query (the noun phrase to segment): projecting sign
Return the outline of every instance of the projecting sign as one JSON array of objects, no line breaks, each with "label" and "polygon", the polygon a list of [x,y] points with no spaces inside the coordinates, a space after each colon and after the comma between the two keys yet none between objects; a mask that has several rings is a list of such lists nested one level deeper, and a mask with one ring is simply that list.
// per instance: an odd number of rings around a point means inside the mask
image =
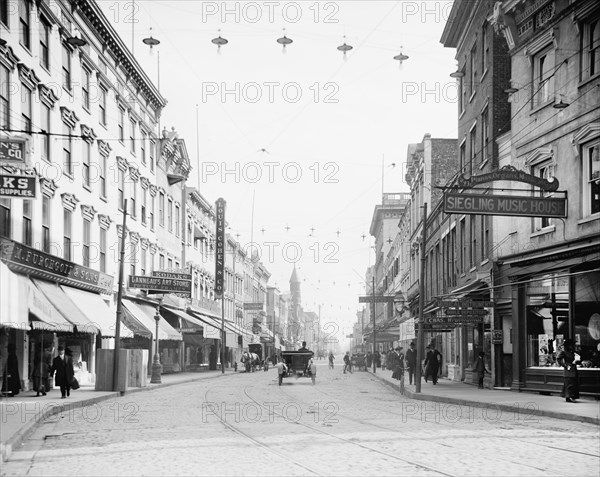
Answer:
[{"label": "projecting sign", "polygon": [[225,288],[225,280],[224,271],[226,247],[225,236],[225,229],[226,225],[225,220],[225,212],[226,202],[222,197],[216,200],[216,235],[215,258],[215,284],[214,288],[215,294],[215,298],[222,298]]},{"label": "projecting sign", "polygon": [[480,300],[461,300],[451,301],[436,299],[437,306],[447,308],[481,308],[494,307],[494,302],[490,301]]},{"label": "projecting sign", "polygon": [[548,180],[517,169],[513,166],[507,165],[498,170],[483,174],[467,177],[462,173],[458,178],[456,188],[473,188],[473,186],[496,181],[516,181],[530,184],[550,192],[557,191],[559,186],[559,181],[555,178]]},{"label": "projecting sign", "polygon": [[443,212],[448,213],[453,213],[477,215],[497,215],[510,216],[567,218],[567,198],[561,198],[530,197],[520,196],[478,194],[446,192],[443,197]]},{"label": "projecting sign", "polygon": [[172,279],[183,280],[192,280],[192,278],[191,274],[187,273],[172,272],[166,271],[154,271],[151,273],[152,277]]},{"label": "projecting sign", "polygon": [[473,316],[458,315],[454,316],[440,316],[424,317],[424,323],[431,324],[446,324],[450,323],[454,324],[469,323],[482,323],[482,316]]},{"label": "projecting sign", "polygon": [[470,309],[461,308],[457,309],[446,309],[445,312],[446,315],[487,315],[489,312],[485,309]]},{"label": "projecting sign", "polygon": [[492,344],[503,344],[503,330],[492,330]]},{"label": "projecting sign", "polygon": [[384,302],[393,303],[394,301],[394,296],[392,295],[388,296],[382,295],[369,295],[367,296],[359,296],[359,303],[386,303]]},{"label": "projecting sign", "polygon": [[26,142],[24,139],[2,138],[0,141],[0,165],[9,165],[17,167],[25,163],[26,153],[25,149],[26,147]]},{"label": "projecting sign", "polygon": [[152,276],[141,276],[131,275],[129,278],[129,288],[136,288],[148,290],[157,293],[172,293],[191,294],[191,280],[186,280],[156,277]]},{"label": "projecting sign", "polygon": [[0,174],[0,197],[19,198],[25,198],[32,199],[36,197],[36,176],[28,176],[5,174]]},{"label": "projecting sign", "polygon": [[250,302],[248,302],[243,304],[243,309],[247,311],[263,311],[264,304],[261,302],[254,302],[256,303]]}]

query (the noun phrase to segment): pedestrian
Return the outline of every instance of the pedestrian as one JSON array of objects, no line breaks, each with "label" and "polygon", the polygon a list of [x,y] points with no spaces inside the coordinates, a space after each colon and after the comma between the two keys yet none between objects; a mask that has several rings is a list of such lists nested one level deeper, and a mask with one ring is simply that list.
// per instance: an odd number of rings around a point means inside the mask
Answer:
[{"label": "pedestrian", "polygon": [[3,372],[1,394],[9,397],[13,397],[19,394],[20,390],[22,389],[19,370],[18,358],[16,354],[16,347],[14,343],[9,343],[7,346],[8,355]]},{"label": "pedestrian", "polygon": [[283,356],[281,356],[277,365],[278,373],[278,382],[281,386],[284,375],[288,372],[287,371],[288,369],[283,358]]},{"label": "pedestrian", "polygon": [[483,351],[478,353],[478,357],[474,364],[472,371],[477,373],[478,379],[478,388],[483,390],[484,386],[483,384],[484,380],[485,373],[492,374],[486,369],[484,359],[485,354]]},{"label": "pedestrian", "polygon": [[375,359],[376,363],[376,367],[379,368],[381,367],[381,355],[379,351],[376,351],[374,359]]},{"label": "pedestrian", "polygon": [[33,382],[33,388],[37,393],[36,397],[39,397],[41,393],[44,397],[47,393],[46,392],[49,388],[48,384],[49,366],[45,361],[42,356],[43,352],[40,346],[40,349],[35,355],[34,359],[32,376]]},{"label": "pedestrian", "polygon": [[[417,352],[415,348],[415,343],[411,341],[409,348],[406,353],[405,359],[409,374],[409,384],[413,384],[413,376],[415,376],[416,365],[417,361]],[[415,382],[416,384],[416,379]]]},{"label": "pedestrian", "polygon": [[70,383],[74,376],[74,372],[71,359],[66,354],[63,346],[59,346],[58,351],[59,355],[54,358],[50,372],[51,376],[55,376],[55,384],[60,387],[61,394],[61,398],[65,398],[70,395],[70,390],[71,388]]},{"label": "pedestrian", "polygon": [[425,380],[427,383],[427,378],[431,377],[433,384],[436,385],[438,381],[438,375],[441,363],[441,353],[435,349],[435,344],[431,343],[427,348],[428,350],[424,364],[425,366]]},{"label": "pedestrian", "polygon": [[564,382],[561,394],[561,396],[565,398],[565,401],[574,403],[579,397],[579,388],[577,366],[581,361],[577,360],[578,357],[575,352],[574,347],[574,341],[571,339],[564,339],[563,348],[557,355],[557,362],[564,368]]},{"label": "pedestrian", "polygon": [[347,369],[351,374],[352,372],[352,367],[351,358],[349,352],[350,351],[347,351],[343,358],[344,362],[344,366],[343,373],[346,374]]},{"label": "pedestrian", "polygon": [[371,367],[373,360],[373,354],[369,351],[368,350],[366,357],[366,365],[369,369]]},{"label": "pedestrian", "polygon": [[397,347],[394,351],[394,371],[391,377],[399,381],[404,373],[404,355],[402,352],[403,347]]},{"label": "pedestrian", "polygon": [[386,354],[385,352],[381,354],[381,364],[382,370],[386,370],[387,362],[387,352]]}]

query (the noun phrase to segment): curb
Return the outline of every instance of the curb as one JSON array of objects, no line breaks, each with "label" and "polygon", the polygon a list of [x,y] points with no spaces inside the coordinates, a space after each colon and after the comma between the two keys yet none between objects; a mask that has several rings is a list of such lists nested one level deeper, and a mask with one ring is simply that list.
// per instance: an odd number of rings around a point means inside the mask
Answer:
[{"label": "curb", "polygon": [[[492,402],[488,403],[464,399],[441,396],[437,396],[424,393],[416,393],[406,388],[404,391],[404,396],[414,400],[454,404],[463,406],[467,406],[498,410],[530,416],[534,415],[536,416],[549,417],[564,420],[577,421],[596,425],[600,425],[600,418],[576,415],[563,412],[543,410],[533,407],[517,406],[505,404],[500,404]],[[369,373],[386,385],[400,392],[400,388],[399,384],[392,383],[381,377],[376,374]]]},{"label": "curb", "polygon": [[32,419],[26,423],[12,436],[5,442],[0,443],[1,462],[7,461],[12,453],[13,449],[17,447],[30,436],[39,424],[43,421],[66,410],[68,405],[68,410],[72,410],[91,405],[107,400],[115,398],[120,398],[132,393],[147,391],[151,391],[156,389],[203,380],[215,379],[219,377],[238,374],[234,372],[224,374],[220,373],[215,376],[199,377],[195,377],[181,381],[170,383],[162,383],[144,387],[129,389],[123,392],[117,391],[106,395],[93,397],[78,401],[73,401],[67,404],[60,403],[52,406],[37,415]]}]

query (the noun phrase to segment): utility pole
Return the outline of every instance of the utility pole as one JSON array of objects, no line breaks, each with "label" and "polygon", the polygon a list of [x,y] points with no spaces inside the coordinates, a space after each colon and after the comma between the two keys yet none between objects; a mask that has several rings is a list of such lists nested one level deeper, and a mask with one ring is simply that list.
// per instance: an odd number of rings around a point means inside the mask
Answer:
[{"label": "utility pole", "polygon": [[421,364],[423,359],[424,343],[424,325],[423,321],[424,317],[423,308],[424,310],[425,278],[425,267],[426,263],[425,254],[425,245],[427,237],[427,203],[425,202],[423,206],[424,211],[423,215],[421,249],[421,264],[419,284],[419,299],[418,328],[417,363],[415,376],[416,382],[415,393],[421,393]]},{"label": "utility pole", "polygon": [[[115,329],[115,341],[113,365],[113,391],[119,391],[119,374],[120,336],[120,325],[122,313],[122,303],[123,283],[125,252],[126,221],[127,213],[127,199],[124,199],[123,208],[123,216],[120,257],[117,300],[116,320]],[[122,391],[126,391],[124,388]]]},{"label": "utility pole", "polygon": [[375,299],[376,301],[375,290],[375,277],[373,274],[372,279],[372,295],[373,299],[372,304],[373,319],[372,317],[373,331],[373,373],[376,374],[376,361],[375,357],[376,347],[376,304]]}]

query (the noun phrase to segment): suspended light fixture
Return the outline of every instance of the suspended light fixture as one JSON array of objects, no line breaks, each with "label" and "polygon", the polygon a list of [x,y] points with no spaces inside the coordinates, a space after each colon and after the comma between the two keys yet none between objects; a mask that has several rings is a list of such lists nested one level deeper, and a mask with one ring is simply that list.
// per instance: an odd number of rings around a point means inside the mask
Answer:
[{"label": "suspended light fixture", "polygon": [[152,50],[154,46],[156,46],[160,44],[159,40],[152,37],[152,27],[150,27],[150,35],[149,37],[142,40],[144,44],[148,45],[150,48],[150,54],[152,54]]},{"label": "suspended light fixture", "polygon": [[283,31],[284,35],[276,40],[277,42],[278,43],[282,45],[282,53],[286,54],[286,46],[294,42],[293,41],[293,40],[285,36],[285,28],[283,28]]},{"label": "suspended light fixture", "polygon": [[399,61],[399,68],[401,68],[404,61],[410,58],[408,56],[404,54],[403,55],[402,48],[403,48],[401,45],[400,49],[400,53],[397,55],[393,57],[393,59]]},{"label": "suspended light fixture", "polygon": [[519,90],[519,89],[512,86],[509,86],[511,87],[505,89],[504,92],[510,95],[517,93]]},{"label": "suspended light fixture", "polygon": [[80,31],[76,28],[74,28],[74,32],[72,36],[65,41],[70,45],[74,47],[81,47],[87,44],[87,41],[82,38],[81,35]]},{"label": "suspended light fixture", "polygon": [[457,65],[457,70],[453,72],[449,75],[452,78],[459,79],[464,77],[465,75],[464,71],[462,71],[459,69],[459,65]]},{"label": "suspended light fixture", "polygon": [[343,52],[343,59],[345,60],[347,59],[347,55],[346,57],[347,52],[353,49],[353,47],[352,46],[345,43],[345,38],[346,40],[345,34],[343,38],[344,39],[344,43],[336,48],[338,50]]},{"label": "suspended light fixture", "polygon": [[571,104],[564,102],[563,103],[562,95],[560,95],[560,100],[559,102],[554,104],[553,107],[555,109],[562,110],[566,108]]},{"label": "suspended light fixture", "polygon": [[221,46],[226,45],[228,42],[228,40],[220,36],[221,31],[219,28],[218,32],[219,36],[216,38],[214,38],[210,41],[214,44],[218,46],[218,50],[217,53],[220,53]]}]

